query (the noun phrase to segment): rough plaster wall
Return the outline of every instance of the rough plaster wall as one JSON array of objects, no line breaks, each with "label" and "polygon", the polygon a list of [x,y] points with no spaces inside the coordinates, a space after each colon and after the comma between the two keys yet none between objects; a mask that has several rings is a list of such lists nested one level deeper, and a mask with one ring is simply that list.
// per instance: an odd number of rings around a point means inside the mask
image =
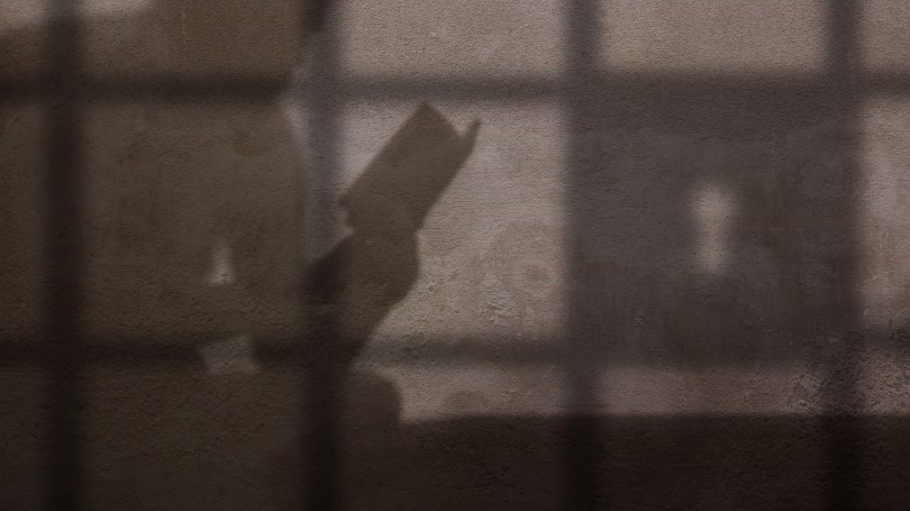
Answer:
[{"label": "rough plaster wall", "polygon": [[[855,508],[892,509],[906,501],[907,409],[908,231],[909,102],[893,89],[851,100],[824,76],[833,68],[826,2],[602,1],[592,13],[599,32],[592,59],[609,78],[584,90],[582,112],[557,97],[521,93],[549,79],[561,91],[570,69],[564,37],[567,8],[558,2],[425,2],[346,0],[333,8],[340,77],[365,96],[340,108],[333,155],[308,145],[312,107],[298,101],[308,82],[310,46],[324,44],[300,22],[299,2],[252,3],[228,0],[86,0],[83,68],[92,83],[134,84],[116,100],[91,100],[82,108],[82,316],[85,336],[127,356],[85,368],[80,413],[85,499],[91,509],[292,509],[323,466],[313,465],[305,433],[326,409],[300,397],[317,365],[343,366],[337,392],[345,404],[337,453],[346,469],[337,491],[349,509],[567,509],[574,490],[591,509],[835,509],[837,498],[860,493]],[[0,103],[2,260],[1,331],[5,343],[35,344],[45,329],[46,226],[47,117],[55,105]],[[44,502],[48,421],[56,417],[44,391],[53,377],[34,364],[10,363],[0,368],[0,508],[29,510]],[[907,7],[897,0],[863,1],[857,38],[866,71],[900,78],[910,60]],[[0,78],[39,78],[48,62],[39,42],[48,32],[41,1],[17,0],[0,4]],[[142,95],[142,81],[160,77],[206,80],[212,94],[169,102]],[[453,79],[449,91],[381,96],[368,84]],[[244,75],[261,78],[261,94],[216,102],[219,80]],[[400,185],[434,172],[452,179],[412,204]],[[331,186],[314,190],[313,162],[326,156],[339,161]],[[491,100],[457,92],[513,80],[527,85]],[[326,349],[321,317],[333,317],[351,349]],[[328,206],[334,236],[317,240],[309,216]],[[192,355],[176,363],[152,357],[150,345]],[[589,381],[588,398],[579,404],[570,376],[582,373]],[[415,173],[370,185],[364,175],[395,175],[393,168]],[[863,419],[825,419],[832,413],[862,414]]]}]

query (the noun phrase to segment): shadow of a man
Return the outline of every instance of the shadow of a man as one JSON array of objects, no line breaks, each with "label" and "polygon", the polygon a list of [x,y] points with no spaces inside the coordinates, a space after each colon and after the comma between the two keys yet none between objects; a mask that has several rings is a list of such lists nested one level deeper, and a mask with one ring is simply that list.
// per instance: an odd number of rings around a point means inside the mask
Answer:
[{"label": "shadow of a man", "polygon": [[304,290],[310,321],[308,355],[312,357],[309,377],[304,390],[311,422],[301,460],[310,466],[304,488],[304,499],[317,509],[334,509],[343,491],[339,488],[343,425],[340,416],[345,407],[343,391],[347,370],[370,335],[397,302],[406,296],[418,277],[419,261],[416,235],[427,213],[449,184],[472,151],[479,127],[476,121],[463,136],[458,134],[449,122],[427,104],[422,104],[344,195],[341,204],[352,232],[309,270]]},{"label": "shadow of a man", "polygon": [[340,203],[352,232],[309,269],[304,288],[308,310],[312,311],[311,331],[315,334],[314,342],[319,343],[327,338],[346,346],[342,355],[333,357],[333,364],[348,365],[364,342],[393,306],[406,296],[417,277],[419,268],[417,236],[426,216],[471,153],[480,124],[475,122],[463,136],[437,111],[425,103],[418,108],[341,198]]},{"label": "shadow of a man", "polygon": [[[79,412],[84,446],[83,493],[100,508],[243,509],[263,507],[261,491],[230,483],[237,477],[260,486],[269,448],[293,442],[308,414],[298,415],[301,371],[342,376],[383,316],[407,294],[418,273],[416,234],[425,216],[470,154],[477,128],[462,136],[430,106],[422,105],[342,199],[353,232],[309,269],[300,267],[299,175],[302,167],[281,106],[281,85],[288,82],[307,39],[324,26],[329,2],[284,1],[264,7],[234,0],[157,0],[139,10],[111,9],[79,19],[34,24],[9,35],[9,41],[51,38],[54,25],[78,26],[83,86],[117,94],[72,105],[82,112],[80,125],[71,127],[80,137],[83,176],[81,228],[85,295],[81,319],[89,342],[116,343],[125,354],[138,342],[134,363],[87,367],[80,399],[88,409]],[[40,330],[43,283],[42,208],[45,148],[40,143],[46,111],[32,106],[0,110],[3,129],[19,134],[3,140],[5,193],[20,197],[3,209],[13,253],[2,270],[10,299],[0,301],[2,308],[23,320],[3,327],[8,336],[28,336]],[[310,369],[269,367],[254,375],[232,373],[230,360],[215,365],[229,370],[218,375],[183,365],[149,367],[138,353],[165,344],[191,350],[241,333],[262,344],[275,337],[300,339]],[[23,451],[10,452],[4,466],[24,466],[29,480],[40,481],[46,454],[35,442],[20,442],[40,419],[43,387],[31,385],[10,400],[0,430],[24,432],[7,439]],[[32,58],[8,59],[0,67],[14,78],[31,76]],[[42,375],[43,367],[3,375],[11,390]],[[232,92],[231,83],[246,76],[265,87]],[[35,502],[35,496],[10,495],[11,502]],[[35,315],[17,312],[34,301]],[[315,402],[330,403],[319,394],[339,389],[319,389]],[[389,385],[375,384],[378,393],[389,395]],[[41,482],[21,487],[40,492]]]}]

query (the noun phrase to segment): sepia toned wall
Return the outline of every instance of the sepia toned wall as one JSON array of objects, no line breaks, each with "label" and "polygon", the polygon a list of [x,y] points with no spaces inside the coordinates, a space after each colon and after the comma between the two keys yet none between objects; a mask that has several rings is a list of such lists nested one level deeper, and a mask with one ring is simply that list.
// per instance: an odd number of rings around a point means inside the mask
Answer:
[{"label": "sepia toned wall", "polygon": [[0,508],[12,509],[892,509],[906,501],[908,381],[910,204],[910,49],[909,8],[898,0],[745,0],[385,1],[93,0],[6,0],[0,6],[0,447]]}]

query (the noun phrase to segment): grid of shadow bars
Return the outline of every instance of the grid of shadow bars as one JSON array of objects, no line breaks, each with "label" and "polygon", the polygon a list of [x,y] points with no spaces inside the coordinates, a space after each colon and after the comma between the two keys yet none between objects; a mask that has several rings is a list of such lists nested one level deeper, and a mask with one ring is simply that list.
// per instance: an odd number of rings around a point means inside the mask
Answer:
[{"label": "grid of shadow bars", "polygon": [[[140,80],[88,81],[80,66],[80,9],[78,0],[47,0],[52,27],[48,42],[52,61],[49,73],[39,80],[7,80],[0,83],[0,101],[8,105],[39,101],[51,106],[46,122],[48,170],[45,183],[48,211],[46,242],[49,258],[45,312],[46,339],[41,344],[8,342],[0,347],[3,364],[42,364],[52,375],[47,391],[50,414],[47,434],[48,470],[45,493],[47,509],[56,511],[84,509],[86,492],[82,470],[81,375],[89,364],[156,365],[198,365],[200,359],[190,343],[144,339],[88,339],[80,330],[80,305],[84,303],[80,256],[83,201],[81,194],[84,167],[82,121],[84,104],[109,101],[226,102],[274,97],[286,84],[254,76],[217,76],[195,80],[165,76]],[[860,7],[858,0],[827,0],[828,73],[819,76],[745,80],[703,76],[613,76],[595,63],[601,28],[597,26],[597,0],[568,0],[564,25],[566,73],[558,79],[508,79],[454,76],[449,79],[411,79],[406,76],[371,80],[341,76],[337,43],[344,37],[330,21],[320,28],[323,43],[313,55],[311,87],[301,96],[313,118],[312,145],[324,148],[324,158],[310,163],[316,176],[333,176],[338,167],[340,115],[345,102],[436,99],[451,102],[548,100],[562,105],[568,120],[567,165],[581,164],[576,155],[581,142],[573,139],[575,121],[584,117],[592,91],[606,91],[616,87],[671,90],[699,88],[727,91],[765,89],[788,95],[837,90],[850,120],[858,121],[862,98],[872,94],[904,93],[910,89],[910,77],[894,74],[860,72],[857,25]],[[507,345],[491,350],[497,340],[467,341],[458,348],[430,349],[425,356],[471,362],[495,357],[496,363],[535,364],[558,360],[564,367],[568,384],[566,398],[573,409],[594,402],[595,374],[577,369],[582,361],[574,359],[572,326],[565,342],[551,349]],[[603,509],[604,503],[595,501],[594,446],[599,445],[593,427],[569,420],[570,452],[566,453],[565,508],[574,510]],[[319,495],[305,496],[306,508],[329,510],[340,506],[334,492],[336,471],[327,470],[316,483]],[[307,356],[292,343],[279,342],[261,347],[256,355],[273,362],[297,363]],[[830,508],[849,509],[858,504],[847,488],[829,499]],[[332,456],[331,446],[311,455]],[[859,122],[852,129],[855,146]],[[332,460],[312,460],[328,465]]]}]

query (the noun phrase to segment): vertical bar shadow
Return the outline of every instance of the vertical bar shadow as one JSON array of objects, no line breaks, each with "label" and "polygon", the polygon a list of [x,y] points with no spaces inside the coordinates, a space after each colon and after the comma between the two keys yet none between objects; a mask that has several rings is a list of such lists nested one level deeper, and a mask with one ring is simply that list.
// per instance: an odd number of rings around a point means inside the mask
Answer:
[{"label": "vertical bar shadow", "polygon": [[[859,207],[853,200],[842,205],[849,211],[843,216],[853,220],[852,224],[844,225],[854,249],[848,261],[847,288],[851,292],[846,306],[850,312],[847,329],[830,358],[822,388],[822,399],[825,412],[824,429],[826,443],[824,463],[828,479],[825,505],[826,509],[850,511],[863,508],[864,473],[862,468],[863,448],[862,416],[864,405],[860,383],[864,339],[860,332],[859,280],[857,276],[859,244],[857,229]],[[847,177],[850,190],[858,190],[859,172],[861,118],[860,113],[862,99],[858,90],[860,66],[859,27],[860,6],[856,0],[829,0],[829,61],[832,83],[838,88],[847,132],[842,142],[848,161]]]},{"label": "vertical bar shadow", "polygon": [[[602,437],[610,428],[598,428],[598,421],[587,415],[597,402],[597,385],[609,361],[592,355],[591,349],[597,349],[585,338],[583,324],[571,316],[562,360],[566,388],[564,397],[568,414],[563,424],[567,440],[563,454],[564,474],[563,502],[567,511],[590,511],[607,508],[609,496],[598,491],[598,480],[607,477],[604,472],[609,454],[604,447],[609,440]],[[591,0],[566,0],[567,4],[565,23],[568,73],[563,102],[569,133],[567,139],[567,168],[574,173],[585,164],[582,158],[581,135],[584,131],[583,120],[587,114],[589,89],[595,82],[598,35],[596,23],[597,3]],[[572,277],[579,273],[575,241],[576,233],[572,232],[563,237],[568,241],[569,272]],[[573,317],[580,306],[575,300],[585,300],[580,293],[572,292],[570,286],[569,313]],[[575,201],[574,190],[570,190],[566,201]]]},{"label": "vertical bar shadow", "polygon": [[75,0],[50,0],[48,7],[52,26],[48,43],[51,57],[49,78],[53,92],[49,109],[47,132],[48,167],[45,186],[47,196],[46,247],[48,265],[46,295],[46,339],[45,350],[49,373],[46,510],[82,510],[85,498],[82,452],[82,417],[83,401],[80,318],[83,296],[81,276],[82,229],[82,114],[79,102],[80,82],[80,50],[79,3]]}]

